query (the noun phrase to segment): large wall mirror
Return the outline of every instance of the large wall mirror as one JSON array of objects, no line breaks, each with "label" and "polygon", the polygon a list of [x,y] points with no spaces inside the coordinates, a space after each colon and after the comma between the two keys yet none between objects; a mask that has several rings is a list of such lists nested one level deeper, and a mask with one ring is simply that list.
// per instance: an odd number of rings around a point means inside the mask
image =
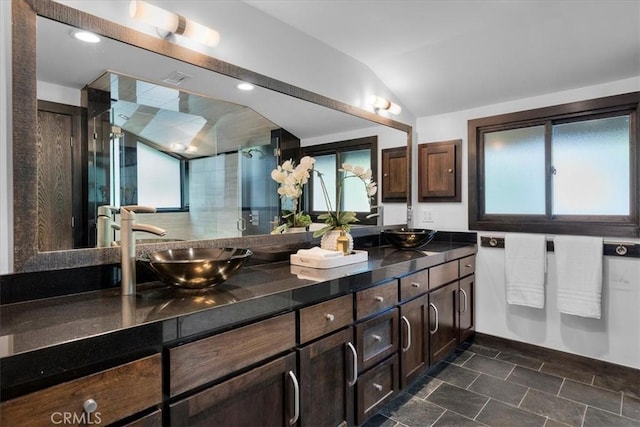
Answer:
[{"label": "large wall mirror", "polygon": [[[270,183],[269,173],[278,161],[278,134],[294,135],[303,146],[335,142],[338,136],[378,137],[378,157],[382,149],[406,144],[411,148],[411,126],[348,105],[118,25],[49,0],[36,1],[18,0],[12,2],[13,27],[14,217],[14,268],[16,272],[75,267],[118,262],[118,248],[97,248],[95,236],[78,237],[80,229],[92,233],[97,207],[106,202],[147,204],[139,194],[141,182],[128,183],[125,171],[115,179],[100,187],[100,161],[109,166],[101,172],[114,175],[113,160],[141,167],[143,155],[160,155],[177,165],[175,181],[183,183],[177,202],[143,221],[171,229],[169,246],[185,246],[184,241],[196,240],[219,244],[248,236],[262,244],[282,236],[270,236],[271,222],[278,212],[277,197],[265,202],[264,194],[276,194],[275,183]],[[70,132],[87,136],[83,139],[75,135],[74,142],[88,144],[88,150],[71,149],[68,162],[45,142],[60,129],[47,121],[47,112],[59,113],[61,106],[83,105],[75,111],[80,123],[71,122]],[[219,215],[232,223],[212,227],[212,208],[203,212],[209,220],[198,223],[196,204],[229,204],[236,212]],[[68,178],[68,196],[37,191],[45,173]],[[76,44],[69,34],[80,27],[104,36],[101,43],[89,47]],[[77,219],[72,229],[57,236],[37,230],[70,228],[66,218],[57,223],[57,214],[42,209],[47,203]],[[198,189],[218,183],[227,195],[215,200],[199,200]],[[404,223],[407,204],[388,206],[401,212],[384,224]],[[237,90],[240,81],[252,82],[256,88],[249,93]],[[191,173],[183,182],[185,166]],[[111,147],[100,150],[97,145]]]}]

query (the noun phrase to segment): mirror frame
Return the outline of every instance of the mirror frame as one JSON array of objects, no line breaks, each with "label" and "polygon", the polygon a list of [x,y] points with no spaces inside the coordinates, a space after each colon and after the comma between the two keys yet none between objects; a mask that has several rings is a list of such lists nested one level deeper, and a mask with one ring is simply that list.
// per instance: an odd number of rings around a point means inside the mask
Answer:
[{"label": "mirror frame", "polygon": [[[80,267],[103,264],[114,264],[119,262],[119,248],[94,248],[47,252],[39,252],[37,239],[38,217],[37,200],[37,128],[36,17],[40,16],[73,26],[91,31],[102,36],[147,50],[218,73],[309,102],[358,117],[405,132],[407,136],[407,178],[408,210],[411,205],[411,175],[412,127],[408,125],[298,87],[191,50],[50,0],[12,0],[12,113],[13,187],[14,191],[13,222],[14,272],[38,271]],[[308,233],[293,233],[289,235],[267,235],[205,240],[191,241],[190,246],[226,246],[243,239],[250,239],[252,245],[280,244],[296,242],[306,239]],[[155,249],[184,246],[185,242],[148,245]]]}]

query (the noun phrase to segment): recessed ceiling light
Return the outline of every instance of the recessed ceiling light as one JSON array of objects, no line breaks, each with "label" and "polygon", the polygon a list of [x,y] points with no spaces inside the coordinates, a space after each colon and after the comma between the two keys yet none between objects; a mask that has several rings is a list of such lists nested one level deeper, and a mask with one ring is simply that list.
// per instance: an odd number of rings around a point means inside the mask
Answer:
[{"label": "recessed ceiling light", "polygon": [[254,87],[253,85],[249,83],[244,82],[237,85],[237,88],[244,91],[249,91],[254,89]]},{"label": "recessed ceiling light", "polygon": [[100,37],[93,33],[85,31],[73,31],[72,34],[75,38],[84,42],[93,43],[97,43],[101,41]]}]

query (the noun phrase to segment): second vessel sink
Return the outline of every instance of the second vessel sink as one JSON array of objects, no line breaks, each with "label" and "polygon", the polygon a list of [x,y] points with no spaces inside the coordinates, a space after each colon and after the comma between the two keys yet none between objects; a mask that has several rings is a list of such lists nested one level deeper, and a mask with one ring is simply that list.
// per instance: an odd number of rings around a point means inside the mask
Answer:
[{"label": "second vessel sink", "polygon": [[382,233],[393,246],[400,249],[416,249],[424,246],[432,240],[437,232],[437,230],[404,228],[398,228],[400,229],[383,230]]},{"label": "second vessel sink", "polygon": [[149,253],[138,260],[156,274],[161,281],[183,288],[198,289],[214,286],[223,282],[240,269],[252,254],[251,250],[236,248],[188,248],[184,249],[172,249]]}]

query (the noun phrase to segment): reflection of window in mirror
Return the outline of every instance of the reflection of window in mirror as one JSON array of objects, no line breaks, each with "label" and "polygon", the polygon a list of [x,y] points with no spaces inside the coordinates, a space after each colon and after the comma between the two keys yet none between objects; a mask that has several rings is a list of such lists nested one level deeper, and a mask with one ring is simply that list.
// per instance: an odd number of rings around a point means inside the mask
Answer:
[{"label": "reflection of window in mirror", "polygon": [[[316,160],[314,168],[322,173],[329,197],[330,204],[334,209],[338,195],[337,180],[341,173],[337,170],[345,163],[374,171],[373,180],[377,182],[375,174],[377,170],[377,136],[305,147],[303,155],[313,156]],[[377,218],[364,218],[371,212],[368,198],[362,182],[356,179],[346,179],[340,194],[341,210],[355,211],[359,220],[358,224],[376,224]],[[327,208],[318,177],[314,175],[308,188],[309,193],[306,197],[308,210],[313,216],[326,212]],[[377,196],[375,196],[372,205],[376,205]]]}]

